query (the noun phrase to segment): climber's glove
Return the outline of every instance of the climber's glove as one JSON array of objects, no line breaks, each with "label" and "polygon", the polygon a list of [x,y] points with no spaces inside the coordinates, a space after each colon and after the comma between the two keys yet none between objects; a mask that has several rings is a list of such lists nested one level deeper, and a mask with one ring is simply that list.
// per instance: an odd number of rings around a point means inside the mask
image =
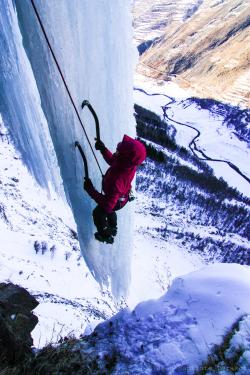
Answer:
[{"label": "climber's glove", "polygon": [[92,192],[94,189],[93,183],[92,182],[90,178],[85,178],[84,181],[84,190],[88,193]]},{"label": "climber's glove", "polygon": [[100,150],[101,153],[105,151],[106,147],[103,142],[99,139],[95,138],[96,140],[95,144],[95,148],[96,150]]}]

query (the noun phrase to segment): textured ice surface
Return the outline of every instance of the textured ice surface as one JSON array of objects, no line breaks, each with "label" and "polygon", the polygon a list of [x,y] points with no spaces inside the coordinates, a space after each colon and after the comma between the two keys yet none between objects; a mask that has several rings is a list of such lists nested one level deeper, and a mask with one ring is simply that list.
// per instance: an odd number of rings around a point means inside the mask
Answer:
[{"label": "textured ice surface", "polygon": [[[91,212],[95,205],[82,189],[83,173],[82,162],[74,148],[76,138],[83,146],[89,162],[90,175],[97,190],[101,189],[101,176],[72,107],[38,24],[30,0],[15,1],[16,10],[11,0],[3,0],[0,5],[1,11],[1,55],[0,59],[1,73],[0,83],[1,99],[0,109],[4,119],[27,166],[41,184],[47,187],[51,182],[61,195],[61,177],[68,202],[72,208],[78,231],[79,238],[84,259],[97,280],[101,283],[110,283],[114,294],[118,296],[126,294],[130,276],[130,261],[132,246],[132,239],[131,235],[133,222],[131,207],[126,207],[119,215],[119,233],[114,245],[101,245],[93,239],[94,228],[92,222]],[[132,78],[134,50],[132,46],[132,28],[129,1],[101,1],[63,0],[59,2],[54,0],[47,2],[36,0],[36,5],[78,110],[83,99],[89,99],[98,114],[101,126],[101,137],[108,147],[114,150],[124,133],[135,135],[135,129],[133,117]],[[95,129],[93,120],[87,111],[81,114],[87,132],[94,145]],[[103,172],[106,168],[106,164],[101,162]]]}]

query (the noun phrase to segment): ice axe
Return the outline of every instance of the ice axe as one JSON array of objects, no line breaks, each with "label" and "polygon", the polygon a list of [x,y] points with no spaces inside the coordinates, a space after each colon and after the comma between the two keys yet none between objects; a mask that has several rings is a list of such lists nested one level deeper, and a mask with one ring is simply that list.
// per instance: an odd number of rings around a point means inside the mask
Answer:
[{"label": "ice axe", "polygon": [[99,121],[96,113],[92,106],[89,102],[88,100],[84,100],[82,103],[81,107],[83,110],[86,105],[89,109],[94,118],[95,122],[96,130],[96,140],[98,141],[102,140],[100,138],[100,130]]},{"label": "ice axe", "polygon": [[83,160],[85,173],[85,179],[89,179],[89,177],[88,166],[86,157],[80,144],[77,140],[75,143],[75,147],[77,147],[80,153]]}]

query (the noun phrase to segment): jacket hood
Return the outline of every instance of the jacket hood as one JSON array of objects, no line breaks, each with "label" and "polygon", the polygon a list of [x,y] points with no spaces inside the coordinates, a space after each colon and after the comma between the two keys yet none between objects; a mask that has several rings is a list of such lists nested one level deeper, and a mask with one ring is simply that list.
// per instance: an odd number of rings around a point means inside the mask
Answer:
[{"label": "jacket hood", "polygon": [[144,145],[139,141],[132,138],[126,135],[124,135],[122,142],[121,142],[117,145],[117,149],[118,153],[117,160],[118,163],[123,165],[123,167],[135,167],[141,164],[146,158],[146,149]]}]

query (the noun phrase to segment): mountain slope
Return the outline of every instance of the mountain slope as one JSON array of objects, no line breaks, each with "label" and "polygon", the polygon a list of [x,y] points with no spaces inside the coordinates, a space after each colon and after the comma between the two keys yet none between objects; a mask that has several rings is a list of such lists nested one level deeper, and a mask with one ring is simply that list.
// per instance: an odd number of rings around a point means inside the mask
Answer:
[{"label": "mountain slope", "polygon": [[178,147],[173,139],[168,133],[168,122],[163,121],[153,113],[136,105],[135,109],[137,124],[137,134],[147,145],[149,161],[140,168],[137,179],[138,191],[148,198],[141,198],[142,211],[146,212],[154,217],[150,228],[146,228],[155,236],[159,236],[167,241],[180,246],[184,246],[186,251],[199,254],[207,263],[218,261],[223,262],[233,262],[243,264],[250,264],[249,231],[249,220],[250,216],[249,199],[245,198],[234,189],[230,188],[224,181],[215,177],[212,171],[205,162],[199,160],[189,151],[182,147]]},{"label": "mountain slope", "polygon": [[[173,11],[165,8],[164,15],[167,21],[166,27],[162,30],[160,39],[140,57],[140,61],[137,71],[155,78],[165,80],[172,79],[185,88],[191,88],[195,95],[204,98],[212,98],[250,108],[250,66],[249,62],[250,56],[250,9],[247,2],[234,0],[224,1],[215,1],[205,0],[194,5],[192,12],[190,11],[188,17],[179,3],[187,4],[183,1],[177,3]],[[144,37],[147,41],[147,30],[144,30]],[[147,17],[145,13],[141,13],[140,18]],[[150,9],[153,14],[153,5]],[[137,36],[138,31],[134,31]]]}]

